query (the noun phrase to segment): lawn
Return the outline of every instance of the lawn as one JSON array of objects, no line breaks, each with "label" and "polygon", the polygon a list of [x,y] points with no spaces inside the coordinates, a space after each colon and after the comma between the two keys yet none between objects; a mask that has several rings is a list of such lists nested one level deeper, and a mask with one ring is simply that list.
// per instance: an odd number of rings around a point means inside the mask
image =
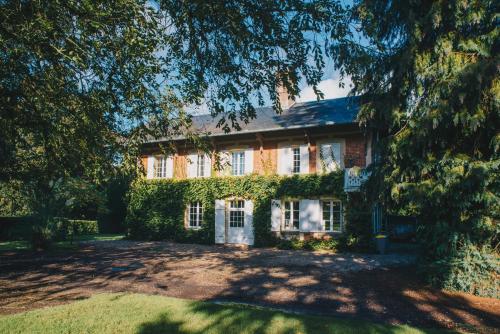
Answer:
[{"label": "lawn", "polygon": [[[100,234],[96,235],[83,235],[75,237],[72,243],[69,241],[64,241],[54,242],[51,248],[58,249],[72,249],[76,248],[76,243],[83,241],[98,241],[119,240],[123,239],[125,235],[119,234]],[[30,246],[29,242],[21,240],[16,240],[14,241],[4,241],[0,242],[0,251],[23,250],[29,250]]]},{"label": "lawn", "polygon": [[0,333],[118,333],[122,334],[131,333],[141,334],[164,333],[172,334],[179,333],[187,334],[194,333],[288,333],[434,333],[440,332],[421,330],[411,327],[369,323],[364,321],[291,314],[269,309],[237,305],[220,305],[212,303],[138,294],[99,294],[87,299],[69,304],[12,315],[0,316]]}]

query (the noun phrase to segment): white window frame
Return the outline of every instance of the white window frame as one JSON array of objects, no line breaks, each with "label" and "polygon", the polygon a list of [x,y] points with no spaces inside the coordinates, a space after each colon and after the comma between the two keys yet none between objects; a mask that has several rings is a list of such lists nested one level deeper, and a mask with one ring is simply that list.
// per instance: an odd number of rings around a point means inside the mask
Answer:
[{"label": "white window frame", "polygon": [[329,145],[340,144],[340,154],[339,159],[338,170],[344,170],[345,168],[344,162],[346,145],[344,138],[330,138],[332,139],[318,140],[316,144],[316,168],[319,173],[326,173],[323,159],[321,149],[321,145]]},{"label": "white window frame", "polygon": [[[300,174],[301,172],[301,157],[300,146],[291,146],[292,166],[292,174]],[[296,166],[296,162],[298,162],[298,166]],[[297,155],[298,155],[298,160],[296,160]],[[295,153],[297,153],[298,150],[298,154]],[[295,168],[298,167],[298,169]]]},{"label": "white window frame", "polygon": [[[289,200],[283,200],[281,206],[282,204],[282,217],[281,222],[282,230],[289,231],[300,231],[300,201],[291,199]],[[286,213],[287,214],[287,203],[289,203],[290,207],[288,210],[290,213],[290,217],[287,225]],[[297,224],[297,227],[294,226],[294,220]]]},{"label": "white window frame", "polygon": [[[231,175],[236,176],[241,176],[245,175],[245,165],[246,161],[245,156],[245,151],[243,150],[238,150],[236,151],[231,151]],[[236,161],[235,160],[235,156],[237,156]]]},{"label": "white window frame", "polygon": [[[227,226],[230,228],[244,228],[245,226],[245,200],[239,199],[233,199],[227,201]],[[239,219],[237,220],[233,220],[231,216],[231,213],[238,213],[235,217]],[[234,207],[233,204],[238,204]],[[234,226],[231,225],[233,224]]]},{"label": "white window frame", "polygon": [[[334,199],[321,199],[320,202],[321,218],[321,222],[323,230],[327,232],[335,232],[339,233],[343,232],[344,227],[343,220],[343,208],[342,201]],[[325,219],[324,214],[324,205],[327,201],[330,206],[329,210],[328,219]],[[334,219],[334,213],[338,213],[339,218],[337,223]],[[334,210],[334,203],[338,203],[338,210]],[[328,230],[326,227],[326,222],[328,221],[330,227]],[[338,229],[334,229],[334,224],[338,225]]]},{"label": "white window frame", "polygon": [[197,155],[196,168],[196,177],[204,177],[206,176],[205,165],[205,158],[206,160],[205,154],[199,154]]},{"label": "white window frame", "polygon": [[163,155],[159,156],[155,156],[154,159],[154,178],[166,178],[167,176],[167,157]]},{"label": "white window frame", "polygon": [[193,202],[189,203],[188,207],[187,216],[187,227],[190,229],[200,229],[203,221],[203,203],[199,201],[195,201],[197,202]]}]

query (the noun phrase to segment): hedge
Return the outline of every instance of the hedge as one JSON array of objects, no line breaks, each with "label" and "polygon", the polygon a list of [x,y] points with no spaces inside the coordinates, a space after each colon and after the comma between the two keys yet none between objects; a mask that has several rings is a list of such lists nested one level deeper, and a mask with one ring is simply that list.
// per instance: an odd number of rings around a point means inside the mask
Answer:
[{"label": "hedge", "polygon": [[[333,196],[347,203],[347,195],[343,190],[343,171],[321,175],[309,175],[288,177],[278,176],[266,176],[252,175],[240,177],[221,177],[177,180],[167,179],[139,179],[134,182],[129,193],[129,203],[126,221],[128,238],[144,240],[172,240],[181,242],[214,243],[215,217],[215,200],[231,197],[240,197],[254,201],[254,212],[253,219],[255,238],[255,246],[275,245],[277,241],[271,232],[271,200],[285,197],[314,198],[321,196]],[[204,222],[199,230],[184,229],[184,216],[187,203],[200,201],[204,208]],[[351,205],[346,205],[348,210]]]},{"label": "hedge", "polygon": [[[75,220],[59,217],[54,219],[54,220],[50,227],[53,235],[56,239],[63,240],[71,238],[75,235],[83,235],[98,234],[99,232],[97,220]],[[24,217],[0,217],[0,240],[30,240],[33,233],[33,228],[37,222],[36,217],[30,216],[26,216]]]}]

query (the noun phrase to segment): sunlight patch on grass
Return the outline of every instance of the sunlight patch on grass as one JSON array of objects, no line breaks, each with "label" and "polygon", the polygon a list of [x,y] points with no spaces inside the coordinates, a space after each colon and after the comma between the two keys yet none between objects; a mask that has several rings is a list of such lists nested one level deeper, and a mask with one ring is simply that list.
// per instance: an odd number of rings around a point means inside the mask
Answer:
[{"label": "sunlight patch on grass", "polygon": [[358,320],[342,319],[291,314],[268,309],[237,305],[218,305],[213,303],[193,301],[159,296],[150,296],[138,294],[99,294],[88,299],[65,305],[37,310],[14,315],[0,316],[0,333],[121,333],[152,334],[157,333],[182,334],[221,333],[229,334],[234,333],[270,333],[304,333],[388,333],[401,334],[436,333],[441,332],[421,330],[406,326],[395,326],[371,323]]}]

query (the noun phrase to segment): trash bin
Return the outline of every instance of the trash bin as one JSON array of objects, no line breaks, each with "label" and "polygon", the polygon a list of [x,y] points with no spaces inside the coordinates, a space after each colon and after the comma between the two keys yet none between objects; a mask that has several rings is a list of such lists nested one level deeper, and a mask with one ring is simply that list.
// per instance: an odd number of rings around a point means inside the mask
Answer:
[{"label": "trash bin", "polygon": [[376,245],[377,251],[381,254],[385,254],[387,246],[388,240],[386,235],[380,234],[375,236]]}]

